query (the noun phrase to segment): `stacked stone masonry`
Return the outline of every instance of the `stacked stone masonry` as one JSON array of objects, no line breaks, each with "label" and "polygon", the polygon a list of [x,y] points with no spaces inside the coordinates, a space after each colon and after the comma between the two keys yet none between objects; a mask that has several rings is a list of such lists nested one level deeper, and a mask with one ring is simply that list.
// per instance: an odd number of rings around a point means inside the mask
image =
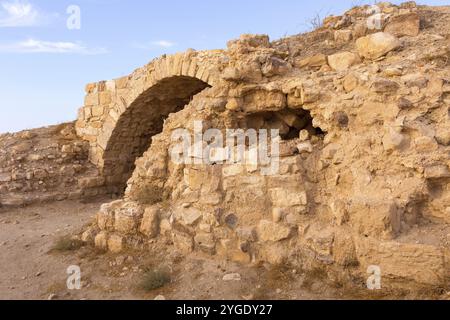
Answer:
[{"label": "stacked stone masonry", "polygon": [[[247,264],[266,262],[276,265],[291,264],[304,269],[322,268],[340,282],[351,283],[365,279],[368,266],[375,265],[382,269],[384,286],[418,289],[448,287],[450,278],[450,33],[450,8],[416,6],[412,1],[398,6],[386,3],[379,4],[381,24],[377,30],[369,29],[370,7],[355,7],[343,15],[326,18],[322,27],[312,32],[272,42],[264,35],[243,35],[239,40],[229,41],[227,50],[193,51],[158,58],[124,78],[88,85],[86,98],[76,123],[76,132],[88,145],[90,161],[98,168],[103,187],[110,192],[124,194],[122,198],[102,206],[92,226],[82,234],[83,240],[114,252],[137,248],[144,250],[150,242],[161,241],[186,254],[194,251]],[[226,163],[230,155],[226,151],[211,164],[176,164],[170,156],[175,144],[171,134],[179,128],[194,132],[194,121],[202,121],[204,129],[279,129],[281,134],[278,170],[274,175],[263,174],[265,168],[252,164]],[[250,144],[247,154],[256,146]]]}]

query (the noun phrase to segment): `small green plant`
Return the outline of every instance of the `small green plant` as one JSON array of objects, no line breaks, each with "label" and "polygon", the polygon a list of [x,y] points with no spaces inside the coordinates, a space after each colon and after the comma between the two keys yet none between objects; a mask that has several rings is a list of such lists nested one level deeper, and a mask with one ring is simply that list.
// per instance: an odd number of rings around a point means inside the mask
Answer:
[{"label": "small green plant", "polygon": [[152,270],[144,273],[144,274],[139,286],[142,290],[149,291],[151,291],[162,287],[166,285],[166,284],[170,282],[170,276],[166,272],[154,270]]},{"label": "small green plant", "polygon": [[75,251],[84,246],[84,243],[80,240],[74,239],[70,237],[66,236],[67,237],[62,237],[58,239],[53,248],[53,250],[61,252]]}]

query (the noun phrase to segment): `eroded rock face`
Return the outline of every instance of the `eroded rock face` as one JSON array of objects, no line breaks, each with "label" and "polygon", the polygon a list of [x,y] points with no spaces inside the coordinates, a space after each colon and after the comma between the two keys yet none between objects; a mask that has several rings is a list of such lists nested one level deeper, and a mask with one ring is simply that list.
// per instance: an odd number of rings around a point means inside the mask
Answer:
[{"label": "eroded rock face", "polygon": [[[117,252],[129,248],[145,248],[149,241],[162,239],[184,254],[197,250],[207,254],[245,263],[265,261],[274,264],[293,264],[305,269],[321,266],[330,272],[367,279],[367,267],[376,265],[381,269],[384,286],[418,289],[423,286],[443,286],[449,283],[448,243],[450,204],[449,149],[450,115],[450,71],[446,38],[437,34],[443,30],[430,26],[416,34],[417,18],[421,19],[427,10],[434,10],[442,23],[450,23],[450,11],[417,8],[414,4],[396,6],[384,3],[380,8],[384,16],[380,30],[370,29],[368,7],[356,7],[340,17],[327,18],[323,27],[311,33],[270,42],[267,36],[247,35],[228,43],[228,50],[201,52],[190,51],[173,56],[161,57],[125,78],[89,85],[85,105],[80,111],[77,127],[78,134],[90,142],[90,159],[102,170],[106,185],[115,190],[126,190],[122,200],[102,206],[96,221],[83,238],[99,247]],[[278,146],[279,156],[267,162],[237,161],[234,157],[240,150],[235,143],[210,149],[210,141],[199,141],[193,133],[205,134],[209,128],[226,137],[227,130],[242,130],[256,133],[256,141],[248,137],[241,159],[252,160],[260,149],[259,142],[267,138],[268,146]],[[189,137],[187,154],[180,148],[179,129]],[[279,137],[264,137],[260,129],[278,129]],[[0,180],[8,184],[11,178],[1,172]]]}]

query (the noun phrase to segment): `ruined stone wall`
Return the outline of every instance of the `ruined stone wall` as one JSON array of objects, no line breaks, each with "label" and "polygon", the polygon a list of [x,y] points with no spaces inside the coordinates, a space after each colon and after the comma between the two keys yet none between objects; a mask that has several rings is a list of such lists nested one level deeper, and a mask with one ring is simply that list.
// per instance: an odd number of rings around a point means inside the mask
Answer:
[{"label": "ruined stone wall", "polygon": [[[243,263],[290,264],[303,269],[323,269],[338,283],[361,283],[371,265],[381,267],[385,286],[417,289],[423,287],[437,289],[448,286],[450,271],[450,8],[417,7],[412,1],[399,6],[383,3],[376,7],[355,7],[343,15],[326,18],[322,27],[312,32],[271,42],[266,35],[245,35],[229,43],[226,50],[197,52],[193,50],[157,59],[126,77],[87,85],[86,99],[76,123],[0,136],[0,204],[21,205],[40,200],[60,200],[108,193],[121,194],[124,198],[102,206],[92,226],[82,234],[82,240],[116,253],[131,248],[143,249],[154,244],[168,246],[185,254],[194,251]],[[175,163],[172,152],[178,143],[172,136],[179,128],[195,134],[195,121],[202,121],[202,132],[214,128],[225,135],[228,129],[256,130],[278,129],[281,137],[268,139],[279,144],[276,173],[266,174],[267,164],[230,162],[230,155],[236,151],[237,145],[223,147],[209,164],[195,164],[198,154],[189,152],[190,163]],[[248,140],[245,159],[260,147]]]},{"label": "ruined stone wall", "polygon": [[0,206],[22,206],[31,204],[36,202],[57,201],[68,199],[83,199],[105,194],[104,181],[96,167],[88,161],[89,145],[76,136],[73,123],[69,123],[51,127],[25,131],[17,133],[0,135]]},{"label": "ruined stone wall", "polygon": [[[183,109],[168,115],[161,132],[153,136],[148,150],[137,161],[123,199],[103,206],[98,214],[96,223],[83,234],[83,240],[95,242],[97,246],[119,252],[128,247],[143,248],[155,238],[185,253],[195,250],[245,263],[293,264],[305,269],[322,268],[341,281],[364,278],[369,265],[381,266],[386,286],[397,287],[445,286],[449,284],[450,158],[450,108],[449,30],[441,27],[450,21],[450,11],[416,7],[413,2],[400,6],[380,5],[381,31],[368,29],[369,7],[356,7],[342,16],[327,18],[321,28],[313,32],[270,43],[268,37],[245,35],[230,44],[213,66],[220,72],[212,85],[193,97]],[[175,144],[171,134],[182,127],[192,133],[194,121],[203,121],[204,129],[279,129],[285,136],[280,139],[279,171],[274,175],[263,175],[259,166],[226,163],[227,153],[210,165],[174,164],[170,152]]]}]

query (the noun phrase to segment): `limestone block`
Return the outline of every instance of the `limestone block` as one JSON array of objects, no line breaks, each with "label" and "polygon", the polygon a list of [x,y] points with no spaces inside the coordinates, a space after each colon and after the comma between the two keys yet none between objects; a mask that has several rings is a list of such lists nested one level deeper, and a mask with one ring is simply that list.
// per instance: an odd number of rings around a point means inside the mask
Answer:
[{"label": "limestone block", "polygon": [[313,151],[313,147],[310,141],[306,141],[297,145],[297,148],[300,154],[307,153],[312,153]]},{"label": "limestone block", "polygon": [[353,266],[358,263],[358,259],[356,254],[356,250],[352,234],[351,234],[350,230],[343,229],[336,232],[334,236],[333,251],[333,258],[336,263],[342,266]]},{"label": "limestone block", "polygon": [[395,130],[391,128],[390,128],[383,138],[383,146],[385,150],[385,151],[390,152],[402,149],[407,144],[408,140],[406,135],[402,133],[400,133]]},{"label": "limestone block", "polygon": [[244,166],[240,164],[234,164],[232,165],[227,165],[223,167],[223,175],[224,177],[228,177],[237,176],[242,174],[244,170]]},{"label": "limestone block", "polygon": [[237,111],[241,109],[242,105],[242,101],[240,99],[232,98],[227,102],[227,103],[225,107],[228,110],[233,111]]},{"label": "limestone block", "polygon": [[101,117],[104,113],[104,107],[102,106],[94,106],[91,108],[92,114],[92,116],[95,117]]},{"label": "limestone block", "polygon": [[286,97],[281,91],[274,91],[256,90],[244,96],[243,105],[243,110],[248,113],[262,112],[267,111],[278,111],[283,109],[287,106],[287,102]]},{"label": "limestone block", "polygon": [[95,241],[95,247],[96,247],[103,250],[107,250],[108,248],[108,233],[105,231],[101,231],[95,238],[94,243]]},{"label": "limestone block", "polygon": [[426,179],[435,179],[450,178],[450,171],[447,165],[436,165],[434,166],[430,166],[426,168],[425,167],[425,172],[424,174]]},{"label": "limestone block", "polygon": [[343,79],[343,83],[344,89],[346,92],[350,92],[354,90],[359,84],[359,79],[354,74],[350,73]]},{"label": "limestone block", "polygon": [[377,79],[372,83],[371,90],[377,93],[394,93],[399,90],[400,86],[397,82],[385,79]]},{"label": "limestone block", "polygon": [[99,105],[99,93],[90,93],[86,95],[84,103],[85,106],[95,106]]},{"label": "limestone block", "polygon": [[268,242],[276,242],[284,240],[290,238],[292,234],[292,228],[281,224],[276,223],[266,220],[262,220],[258,225],[257,229],[258,237],[261,241]]},{"label": "limestone block", "polygon": [[211,233],[199,233],[194,237],[195,245],[201,250],[207,253],[212,255],[215,254],[215,247],[216,245],[214,237]]},{"label": "limestone block", "polygon": [[319,89],[316,84],[312,82],[304,82],[300,89],[300,93],[301,101],[302,105],[316,102],[320,99],[321,93],[320,87]]},{"label": "limestone block", "polygon": [[174,232],[172,235],[172,239],[176,248],[185,254],[188,254],[192,252],[194,248],[194,243],[193,238],[189,235],[184,233],[178,232]]},{"label": "limestone block", "polygon": [[94,243],[97,229],[94,227],[87,227],[89,228],[85,230],[81,236],[81,241],[85,242],[86,243]]},{"label": "limestone block", "polygon": [[336,30],[334,34],[334,38],[336,42],[341,43],[346,43],[352,40],[353,36],[353,34],[352,30]]},{"label": "limestone block", "polygon": [[391,280],[399,281],[403,280],[406,284],[412,282],[428,285],[442,285],[445,278],[446,278],[444,260],[444,254],[442,250],[436,247],[428,245],[405,243],[400,243],[389,241],[381,241],[370,238],[357,238],[356,245],[356,250],[359,261],[361,265],[361,272],[366,273],[368,266],[375,265],[380,267],[383,281],[381,285],[388,285]]},{"label": "limestone block", "polygon": [[109,210],[103,209],[103,205],[101,209],[98,213],[96,217],[98,227],[102,230],[111,230],[114,228],[115,214],[113,210]]},{"label": "limestone block", "polygon": [[201,211],[197,209],[193,208],[187,208],[185,209],[179,209],[183,211],[181,211],[181,217],[182,223],[183,223],[188,226],[191,226],[197,223],[201,219],[203,215]]},{"label": "limestone block", "polygon": [[423,137],[419,137],[414,140],[416,151],[420,153],[428,153],[436,151],[438,148],[438,146],[437,142],[434,137],[422,136]]},{"label": "limestone block", "polygon": [[354,203],[349,209],[350,222],[354,230],[361,235],[371,236],[387,240],[395,238],[398,234],[401,228],[401,211],[394,202],[387,201],[385,202],[363,203]]},{"label": "limestone block", "polygon": [[356,45],[359,55],[364,58],[374,60],[381,57],[394,50],[400,47],[400,41],[394,36],[390,34],[382,32],[377,33],[373,34],[360,38],[356,41]]},{"label": "limestone block", "polygon": [[359,57],[357,54],[350,52],[341,52],[328,56],[328,63],[330,67],[334,70],[339,71],[343,71],[347,70],[352,66],[361,62]]},{"label": "limestone block", "polygon": [[309,57],[296,60],[295,65],[296,67],[301,68],[319,68],[327,64],[327,56],[323,54],[316,54],[318,55],[311,56]]},{"label": "limestone block", "polygon": [[239,239],[239,240],[243,241],[254,242],[257,240],[257,235],[256,231],[254,227],[239,227],[236,229],[236,233]]},{"label": "limestone block", "polygon": [[132,234],[136,232],[138,227],[139,221],[142,217],[143,213],[144,213],[142,207],[138,204],[134,202],[126,202],[122,207],[115,209],[115,230],[122,234]]},{"label": "limestone block", "polygon": [[150,238],[154,238],[158,235],[159,231],[159,226],[160,222],[159,219],[160,209],[157,207],[149,207],[145,209],[145,210],[141,224],[140,228],[140,232],[146,236]]},{"label": "limestone block", "polygon": [[263,65],[262,69],[262,73],[267,77],[276,76],[282,75],[288,73],[291,69],[292,68],[290,64],[283,60],[279,58],[275,57],[272,57],[268,59],[268,61]]},{"label": "limestone block", "polygon": [[270,197],[273,205],[276,207],[282,207],[301,206],[305,206],[308,204],[306,192],[298,189],[288,188],[276,188],[269,190]]},{"label": "limestone block", "polygon": [[124,244],[125,242],[123,237],[119,235],[111,235],[108,240],[107,242],[108,244],[108,250],[113,253],[119,253],[123,251],[124,249]]},{"label": "limestone block", "polygon": [[392,17],[389,21],[384,30],[384,32],[391,34],[398,37],[407,36],[417,36],[420,32],[420,19],[419,15],[415,12],[412,13],[404,14]]},{"label": "limestone block", "polygon": [[442,127],[444,128],[438,128],[436,134],[436,139],[438,143],[444,146],[449,146],[450,144],[450,128]]},{"label": "limestone block", "polygon": [[109,105],[111,103],[112,99],[111,92],[107,91],[106,91],[99,93],[99,104],[102,105]]},{"label": "limestone block", "polygon": [[331,210],[333,214],[336,224],[340,226],[348,222],[349,218],[348,210],[345,202],[341,200],[336,200],[331,203]]}]

